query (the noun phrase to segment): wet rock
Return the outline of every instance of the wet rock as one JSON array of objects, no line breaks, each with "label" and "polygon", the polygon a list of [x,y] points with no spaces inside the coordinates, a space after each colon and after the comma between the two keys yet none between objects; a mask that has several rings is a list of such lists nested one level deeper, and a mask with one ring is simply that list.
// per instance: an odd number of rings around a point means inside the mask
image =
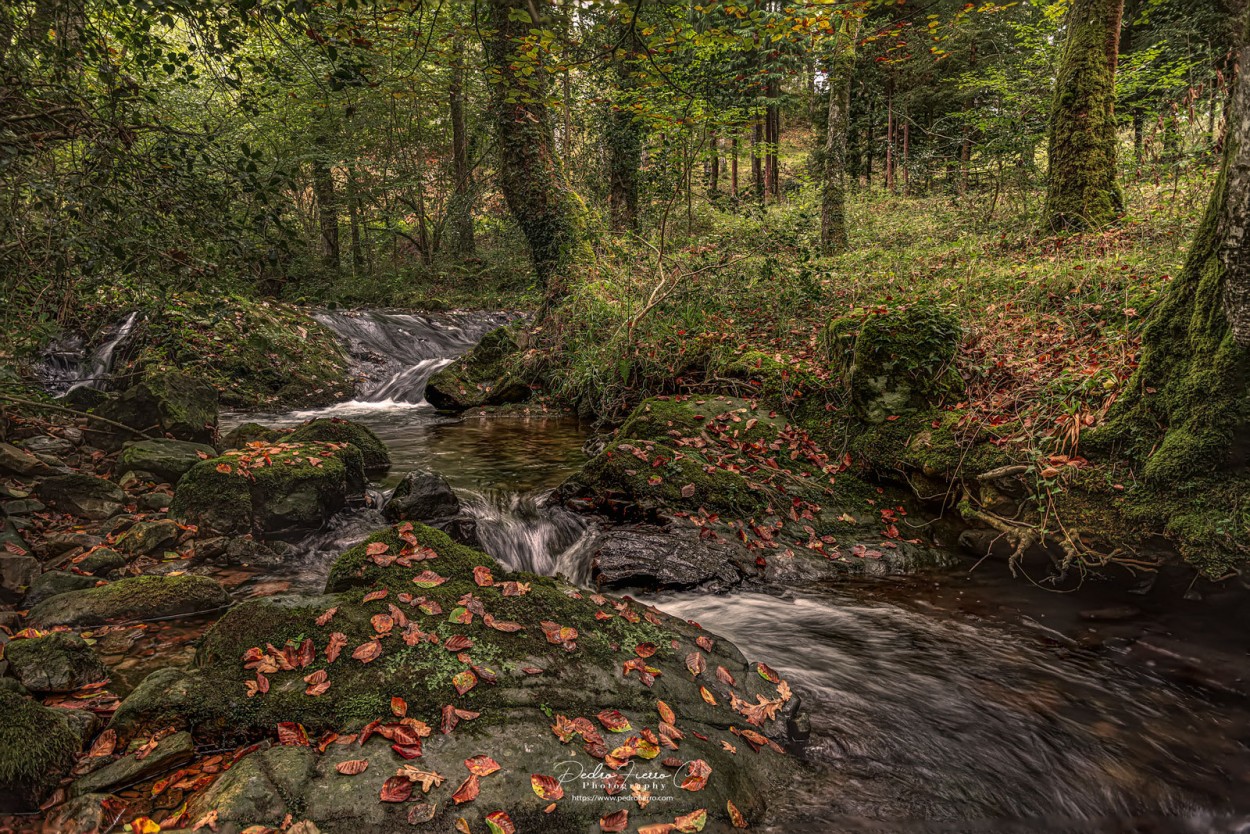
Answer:
[{"label": "wet rock", "polygon": [[40,483],[38,489],[39,497],[58,511],[97,521],[107,519],[122,512],[127,499],[125,493],[114,484],[101,478],[84,474],[50,476]]},{"label": "wet rock", "polygon": [[426,523],[447,522],[459,514],[462,505],[444,477],[428,470],[418,470],[407,474],[397,486],[383,509],[387,521],[396,522],[405,520]]},{"label": "wet rock", "polygon": [[114,571],[124,568],[128,562],[127,557],[110,548],[101,548],[91,553],[87,557],[76,563],[77,569],[87,574],[98,577],[103,577]]},{"label": "wet rock", "polygon": [[13,691],[0,688],[0,775],[0,813],[34,811],[69,770],[82,743],[79,729],[62,710],[50,709]]},{"label": "wet rock", "polygon": [[389,453],[385,445],[372,430],[362,424],[338,418],[323,418],[310,421],[297,428],[285,440],[294,443],[349,443],[360,451],[366,475],[377,476],[385,474],[391,463]]},{"label": "wet rock", "polygon": [[121,552],[130,556],[146,555],[163,550],[175,544],[182,532],[177,522],[169,519],[161,519],[156,521],[136,523],[116,540],[116,548]]},{"label": "wet rock", "polygon": [[31,556],[6,553],[0,553],[0,588],[11,598],[18,598],[37,581],[40,576],[42,567],[40,561]]},{"label": "wet rock", "polygon": [[1141,610],[1133,606],[1121,605],[1117,606],[1108,606],[1103,608],[1083,610],[1079,614],[1081,619],[1094,622],[1111,622],[1129,619],[1141,615]]},{"label": "wet rock", "polygon": [[15,445],[33,454],[49,455],[55,458],[63,458],[75,452],[76,445],[68,439],[46,435],[37,435],[15,442]]},{"label": "wet rock", "polygon": [[47,507],[36,499],[21,499],[19,500],[7,501],[0,504],[0,511],[9,516],[30,515],[44,511]]},{"label": "wet rock", "polygon": [[[556,774],[563,763],[607,773],[602,756],[660,728],[657,698],[673,709],[682,738],[675,754],[684,762],[705,761],[713,774],[702,791],[683,790],[659,763],[621,748],[618,755],[636,759],[636,769],[661,773],[652,790],[666,799],[630,813],[632,825],[663,822],[701,807],[722,824],[729,797],[751,820],[761,817],[776,785],[794,777],[796,762],[766,745],[757,752],[727,728],[746,727],[742,703],[776,702],[760,719],[759,732],[785,742],[798,702],[769,680],[732,645],[681,620],[629,601],[589,595],[549,577],[508,573],[485,554],[460,546],[432,528],[414,524],[411,545],[394,530],[381,531],[341,556],[331,571],[326,597],[262,597],[234,607],[203,638],[193,668],[154,672],[119,707],[112,725],[126,738],[174,722],[208,744],[253,733],[269,734],[282,721],[301,722],[312,737],[327,730],[352,732],[376,720],[394,723],[391,698],[404,698],[407,716],[437,729],[421,740],[420,760],[407,762],[445,775],[448,781],[422,798],[439,806],[432,830],[447,831],[462,814],[476,831],[484,813],[503,808],[532,830],[548,829],[529,784],[530,773]],[[362,745],[275,748],[245,757],[193,803],[190,816],[212,807],[228,825],[278,824],[288,812],[314,821],[324,833],[403,829],[408,806],[377,802],[381,783],[405,763],[386,738],[375,735]],[[246,694],[257,673],[240,661],[250,649],[288,638],[297,669],[266,673],[266,691]],[[600,815],[621,808],[600,790],[587,789],[584,801],[562,801],[554,815],[565,831],[591,830]],[[457,808],[450,798],[466,775],[464,760],[481,753],[495,757],[502,769],[481,778],[479,799]],[[581,738],[564,745],[551,730],[554,715],[586,719],[603,746],[585,749]],[[440,734],[445,705],[481,713]],[[619,710],[631,727],[611,733],[594,716],[607,708]],[[339,776],[335,764],[358,757],[370,762],[364,775]],[[310,678],[323,669],[331,686],[313,698],[305,694]],[[325,656],[332,633],[344,635],[342,654],[331,663]],[[414,575],[426,569],[438,575],[424,587],[413,584]],[[405,566],[397,559],[428,554],[427,547],[438,555]],[[362,601],[364,589],[387,591],[385,598]],[[468,639],[453,652],[444,647],[456,635]],[[309,663],[299,661],[303,639],[309,640]],[[687,668],[688,660],[701,669],[697,678]],[[438,643],[416,635],[438,632]],[[720,742],[737,745],[735,756]]]},{"label": "wet rock", "polygon": [[139,507],[154,512],[162,512],[167,511],[172,502],[172,496],[166,493],[158,492],[152,492],[139,496],[138,501]]},{"label": "wet rock", "polygon": [[334,443],[293,443],[276,445],[265,450],[233,452],[195,465],[178,483],[170,509],[171,517],[196,526],[206,533],[229,534],[252,534],[259,537],[297,536],[323,527],[334,514],[362,495],[365,482],[361,453],[354,445]]},{"label": "wet rock", "polygon": [[117,798],[107,794],[85,794],[71,799],[53,809],[48,813],[43,830],[44,834],[97,834],[116,828],[123,805]]},{"label": "wet rock", "polygon": [[60,594],[96,587],[99,581],[96,577],[65,571],[48,571],[38,576],[31,585],[23,601],[24,605],[31,607]]},{"label": "wet rock", "polygon": [[[216,389],[187,372],[172,370],[148,373],[143,381],[99,405],[96,411],[100,416],[153,436],[167,436],[175,439],[206,444],[211,443],[215,434],[218,414],[218,395]],[[101,437],[112,439],[111,448],[119,448],[123,443],[135,440],[135,435],[122,432],[115,427],[101,423],[96,427],[109,433]]]},{"label": "wet rock", "polygon": [[207,444],[175,440],[159,439],[140,441],[126,445],[119,456],[116,471],[120,473],[131,471],[151,473],[157,482],[175,484],[185,473],[202,460],[218,456],[216,450]]},{"label": "wet rock", "polygon": [[14,640],[6,645],[5,654],[14,675],[28,690],[40,693],[63,693],[72,692],[90,684],[106,680],[108,676],[107,671],[90,646],[76,634],[56,632],[43,637]]},{"label": "wet rock", "polygon": [[41,544],[41,552],[47,556],[57,556],[77,548],[87,550],[100,545],[105,541],[102,537],[81,531],[55,531],[47,533]]},{"label": "wet rock", "polygon": [[47,475],[53,473],[54,469],[41,461],[32,454],[11,444],[4,442],[0,442],[0,471],[11,474],[27,477]]},{"label": "wet rock", "polygon": [[222,450],[241,449],[253,442],[273,443],[282,439],[283,432],[262,425],[254,422],[247,422],[236,427],[224,436],[221,443]]},{"label": "wet rock", "polygon": [[95,770],[75,781],[70,789],[72,797],[121,789],[181,766],[194,759],[195,747],[191,735],[185,732],[179,732],[165,737],[159,741],[155,749],[142,758],[135,753],[126,754],[119,759]]},{"label": "wet rock", "polygon": [[104,623],[158,618],[193,614],[221,609],[229,604],[229,597],[217,582],[206,577],[183,575],[179,576],[145,576],[125,578],[103,586],[64,593],[39,603],[31,611],[29,617],[32,623],[42,627],[100,625]]},{"label": "wet rock", "polygon": [[195,543],[193,559],[197,562],[209,562],[223,565],[276,566],[284,562],[285,543],[273,541],[272,546],[248,536],[233,536],[200,540]]},{"label": "wet rock", "polygon": [[706,586],[710,590],[725,590],[738,584],[751,562],[742,549],[728,544],[701,541],[653,528],[629,526],[609,530],[596,542],[593,573],[596,584],[602,587],[642,586],[652,588],[678,589]]},{"label": "wet rock", "polygon": [[509,360],[520,350],[513,331],[510,327],[502,327],[488,333],[469,353],[459,358],[431,377],[426,386],[425,399],[439,410],[458,411],[489,405],[501,405],[526,401],[532,392],[528,385],[509,369]]}]

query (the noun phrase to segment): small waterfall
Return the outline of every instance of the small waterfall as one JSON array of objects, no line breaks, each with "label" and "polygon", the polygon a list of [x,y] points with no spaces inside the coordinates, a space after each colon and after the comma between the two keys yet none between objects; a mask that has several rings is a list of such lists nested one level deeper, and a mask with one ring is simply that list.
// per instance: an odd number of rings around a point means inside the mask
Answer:
[{"label": "small waterfall", "polygon": [[476,520],[476,533],[482,549],[500,562],[506,568],[550,576],[561,575],[574,584],[585,585],[589,583],[590,575],[587,551],[595,537],[594,527],[584,518],[557,507],[544,507],[541,503],[546,494],[521,494],[502,492],[464,494],[465,511]]},{"label": "small waterfall", "polygon": [[131,313],[116,327],[111,336],[87,358],[82,340],[76,336],[54,343],[44,352],[42,365],[38,372],[45,389],[60,397],[78,388],[104,389],[113,371],[119,349],[125,347],[140,317],[140,312],[136,311]]},{"label": "small waterfall", "polygon": [[424,388],[430,377],[457,357],[469,351],[487,332],[508,322],[513,317],[505,313],[451,313],[427,315],[380,311],[352,311],[348,312],[323,312],[316,315],[317,320],[342,338],[357,366],[359,400],[372,403],[419,404],[424,403]]}]

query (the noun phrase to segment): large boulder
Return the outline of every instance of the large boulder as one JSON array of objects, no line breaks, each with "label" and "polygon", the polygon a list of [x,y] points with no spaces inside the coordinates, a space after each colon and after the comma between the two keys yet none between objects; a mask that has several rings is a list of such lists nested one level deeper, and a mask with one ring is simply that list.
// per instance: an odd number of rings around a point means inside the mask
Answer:
[{"label": "large boulder", "polygon": [[116,485],[104,479],[85,474],[68,474],[45,478],[38,486],[38,495],[41,500],[58,511],[93,520],[105,520],[121,512],[127,501],[125,493]]},{"label": "large boulder", "polygon": [[593,556],[593,576],[597,586],[610,588],[635,587],[666,589],[684,589],[699,587],[711,591],[724,591],[738,584],[744,576],[756,573],[752,558],[741,548],[728,543],[699,541],[694,535],[685,536],[639,524],[610,529],[596,541]]},{"label": "large boulder", "polygon": [[395,522],[407,520],[441,527],[459,514],[461,503],[444,477],[429,470],[417,470],[407,474],[396,487],[382,510],[388,521]]},{"label": "large boulder", "polygon": [[16,600],[26,593],[41,575],[41,563],[34,557],[24,553],[14,553],[0,552],[0,599]]},{"label": "large boulder", "polygon": [[[278,825],[287,814],[313,821],[325,833],[408,829],[447,832],[462,815],[478,830],[485,814],[505,810],[523,830],[591,831],[600,817],[625,807],[602,789],[600,780],[614,768],[632,768],[630,780],[645,784],[657,801],[629,812],[631,826],[667,822],[703,807],[713,821],[727,822],[729,800],[750,820],[761,817],[776,785],[794,777],[797,764],[776,745],[791,741],[799,701],[769,668],[749,663],[734,646],[688,623],[631,601],[584,593],[553,578],[505,572],[487,555],[462,546],[429,527],[405,525],[374,534],[335,562],[323,597],[269,597],[246,601],[224,616],[203,638],[193,669],[157,671],[123,702],[111,724],[123,739],[172,724],[211,744],[229,739],[270,737],[279,723],[285,746],[252,753],[191,803],[190,818],[214,808],[221,823]],[[548,817],[531,786],[531,774],[570,778],[577,771],[586,777],[565,783],[567,794]],[[425,795],[418,783],[410,801],[377,802],[384,782],[402,799],[412,785],[394,778],[404,765],[438,775]],[[300,733],[362,733],[325,748],[302,746]],[[450,797],[469,776],[470,761],[481,773],[459,797],[481,791],[471,804],[457,806]]]},{"label": "large boulder", "polygon": [[[182,371],[170,369],[150,372],[137,384],[101,404],[96,410],[99,416],[153,436],[166,436],[180,440],[209,444],[214,440],[218,416],[218,395],[215,388],[194,375]],[[118,430],[102,422],[98,427],[111,433]],[[118,443],[135,439],[128,435],[116,435]]]},{"label": "large boulder", "polygon": [[116,468],[117,473],[133,472],[150,474],[159,481],[174,484],[188,471],[202,460],[218,456],[216,450],[210,445],[177,440],[155,439],[127,444],[120,454]]},{"label": "large boulder", "polygon": [[373,476],[385,474],[391,463],[389,453],[385,445],[372,430],[362,424],[338,418],[320,418],[308,422],[294,430],[285,440],[294,443],[313,443],[324,442],[352,444],[360,451],[366,474]]},{"label": "large boulder", "polygon": [[167,548],[175,544],[181,534],[182,530],[178,523],[171,519],[160,519],[149,522],[137,522],[116,539],[116,549],[122,553],[131,556],[147,555]]},{"label": "large boulder", "polygon": [[513,328],[501,327],[486,334],[472,350],[432,376],[426,386],[425,395],[426,401],[440,410],[459,411],[486,405],[500,405],[525,401],[531,396],[531,389],[510,367],[510,359],[520,351]]},{"label": "large boulder", "polygon": [[361,453],[354,445],[343,443],[284,443],[229,451],[225,455],[199,463],[178,482],[170,509],[172,517],[218,534],[253,534],[259,537],[297,536],[320,528],[350,501],[362,495],[366,482]]},{"label": "large boulder", "polygon": [[79,728],[67,715],[65,710],[47,708],[28,698],[6,689],[0,688],[0,773],[0,813],[34,811],[72,766],[82,741]]},{"label": "large boulder", "polygon": [[0,472],[26,477],[46,475],[54,471],[52,467],[29,452],[6,442],[0,442]]},{"label": "large boulder", "polygon": [[826,346],[833,370],[842,376],[857,416],[870,423],[879,424],[891,418],[930,408],[945,395],[962,392],[963,383],[954,366],[962,334],[958,320],[948,311],[929,305],[914,305],[882,314],[872,313],[835,319],[826,329]]},{"label": "large boulder", "polygon": [[221,609],[230,604],[230,598],[217,582],[206,577],[187,575],[130,577],[96,587],[59,594],[36,605],[29,613],[30,622],[41,627],[68,626],[72,627],[204,613]]},{"label": "large boulder", "polygon": [[99,580],[94,576],[75,573],[67,571],[48,571],[41,574],[34,580],[25,596],[23,603],[27,608],[32,607],[45,600],[61,594],[95,587]]},{"label": "large boulder", "polygon": [[26,689],[39,693],[63,693],[76,691],[90,684],[108,680],[108,672],[91,647],[78,634],[55,632],[44,636],[10,641],[5,648],[5,658],[9,661],[12,673]]}]

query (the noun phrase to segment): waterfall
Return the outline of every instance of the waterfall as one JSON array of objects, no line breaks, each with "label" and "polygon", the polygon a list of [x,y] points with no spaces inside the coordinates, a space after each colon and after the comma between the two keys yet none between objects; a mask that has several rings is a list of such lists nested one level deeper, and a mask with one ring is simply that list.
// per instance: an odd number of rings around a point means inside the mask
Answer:
[{"label": "waterfall", "polygon": [[459,312],[428,315],[381,311],[320,312],[314,317],[342,339],[355,363],[359,379],[358,400],[372,403],[417,404],[424,403],[424,390],[429,378],[459,356],[469,351],[487,332],[508,322],[513,317],[505,313],[471,313]]},{"label": "waterfall", "polygon": [[510,570],[519,570],[548,576],[563,575],[566,580],[581,585],[589,584],[589,562],[587,551],[595,539],[594,527],[586,519],[558,507],[542,506],[546,494],[499,492],[463,493],[464,511],[476,521],[476,535],[482,549]]},{"label": "waterfall", "polygon": [[73,337],[54,343],[44,352],[43,361],[38,374],[46,390],[60,397],[78,388],[104,389],[113,371],[118,351],[126,345],[140,317],[140,313],[136,311],[129,314],[113,331],[111,336],[87,358],[80,338]]}]

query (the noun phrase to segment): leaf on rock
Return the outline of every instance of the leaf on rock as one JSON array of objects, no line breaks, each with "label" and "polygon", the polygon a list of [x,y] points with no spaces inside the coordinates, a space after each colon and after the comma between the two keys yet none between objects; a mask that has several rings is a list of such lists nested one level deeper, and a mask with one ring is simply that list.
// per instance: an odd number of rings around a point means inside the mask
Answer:
[{"label": "leaf on rock", "polygon": [[391,699],[390,705],[392,712],[396,717],[402,718],[406,716],[408,708],[406,701],[401,697],[396,696]]},{"label": "leaf on rock", "polygon": [[305,729],[301,724],[293,722],[282,722],[277,725],[277,732],[279,743],[285,746],[311,746]]},{"label": "leaf on rock", "polygon": [[490,568],[483,566],[476,566],[473,571],[474,582],[480,587],[491,587],[494,583],[493,577]]},{"label": "leaf on rock", "polygon": [[425,570],[413,578],[413,583],[422,588],[429,589],[436,587],[447,581],[446,578],[433,571]]},{"label": "leaf on rock", "polygon": [[718,665],[716,672],[716,678],[731,687],[735,686],[735,680],[732,674],[724,667]]},{"label": "leaf on rock", "polygon": [[374,639],[357,647],[352,653],[352,657],[364,663],[368,663],[378,658],[382,653],[382,648],[380,643]]},{"label": "leaf on rock", "polygon": [[422,770],[413,765],[404,765],[397,771],[397,775],[401,776],[421,785],[423,793],[428,793],[432,787],[440,786],[445,778],[436,772]]},{"label": "leaf on rock", "polygon": [[362,602],[366,603],[383,599],[388,596],[388,589],[379,589],[368,593],[363,597]]},{"label": "leaf on rock", "polygon": [[471,773],[467,779],[459,786],[453,795],[452,799],[457,805],[473,801],[479,795],[480,791],[479,777],[475,774]]},{"label": "leaf on rock", "polygon": [[746,829],[748,825],[747,821],[741,812],[731,800],[727,800],[726,805],[729,817],[734,828],[742,829]]},{"label": "leaf on rock", "polygon": [[702,653],[696,650],[688,654],[685,661],[687,669],[691,672],[692,676],[698,677],[706,668],[706,662]]},{"label": "leaf on rock", "polygon": [[371,624],[375,632],[380,636],[385,636],[390,634],[394,627],[394,621],[392,617],[386,614],[376,614],[371,619]]},{"label": "leaf on rock", "polygon": [[398,775],[389,778],[384,782],[380,794],[380,800],[385,803],[399,803],[407,801],[411,797],[413,790],[413,784],[409,779]]},{"label": "leaf on rock", "polygon": [[462,695],[473,689],[477,682],[477,676],[470,670],[465,670],[453,676],[452,683],[458,694]]},{"label": "leaf on rock", "polygon": [[657,710],[659,715],[663,721],[671,725],[675,724],[676,718],[672,709],[663,700],[657,700]]},{"label": "leaf on rock", "polygon": [[688,814],[677,817],[674,823],[674,830],[683,834],[694,834],[703,830],[707,821],[707,814],[706,809],[698,809]]},{"label": "leaf on rock", "polygon": [[445,641],[442,647],[450,652],[455,653],[471,648],[473,645],[473,640],[465,635],[454,635]]},{"label": "leaf on rock", "polygon": [[368,768],[369,764],[368,760],[363,759],[341,761],[335,765],[337,772],[343,775],[352,776],[357,775],[363,772]]},{"label": "leaf on rock", "polygon": [[509,815],[503,809],[489,813],[485,818],[487,824],[491,834],[515,834],[516,829]]},{"label": "leaf on rock", "polygon": [[679,786],[683,789],[689,791],[698,791],[704,788],[712,771],[711,767],[705,760],[697,759],[688,764],[687,777]]},{"label": "leaf on rock", "polygon": [[478,776],[486,776],[491,774],[500,770],[500,765],[491,757],[484,755],[477,755],[464,761],[466,768],[472,773]]},{"label": "leaf on rock", "polygon": [[415,826],[423,824],[432,820],[437,812],[437,804],[421,802],[412,806],[408,814],[407,820],[409,825]]},{"label": "leaf on rock", "polygon": [[563,786],[553,777],[540,774],[531,774],[531,786],[535,794],[541,799],[549,801],[556,801],[562,799],[564,795]]},{"label": "leaf on rock", "polygon": [[761,678],[774,684],[778,684],[781,682],[781,678],[776,672],[766,665],[762,663],[757,663],[757,671]]},{"label": "leaf on rock", "polygon": [[600,818],[599,822],[601,830],[606,833],[611,832],[623,832],[626,828],[628,824],[628,809],[622,809]]},{"label": "leaf on rock", "polygon": [[714,643],[710,638],[705,635],[699,635],[695,641],[698,646],[705,651],[710,653],[712,651]]},{"label": "leaf on rock", "polygon": [[502,632],[513,633],[523,630],[523,626],[515,622],[498,620],[488,613],[483,616],[483,621],[488,627]]},{"label": "leaf on rock", "polygon": [[654,643],[647,642],[637,644],[634,648],[635,654],[640,658],[648,658],[656,654],[657,648]]},{"label": "leaf on rock", "polygon": [[700,694],[703,700],[710,705],[716,706],[717,702],[713,694],[704,686],[700,686],[699,689]]},{"label": "leaf on rock", "polygon": [[616,709],[602,710],[597,716],[602,725],[611,732],[618,733],[627,732],[631,730],[632,726],[626,717]]},{"label": "leaf on rock", "polygon": [[326,658],[328,663],[334,663],[337,659],[342,650],[347,644],[347,639],[346,635],[340,632],[335,632],[330,635],[326,650]]},{"label": "leaf on rock", "polygon": [[327,625],[337,612],[339,607],[335,606],[328,609],[316,618],[315,622],[317,626],[323,626]]}]

